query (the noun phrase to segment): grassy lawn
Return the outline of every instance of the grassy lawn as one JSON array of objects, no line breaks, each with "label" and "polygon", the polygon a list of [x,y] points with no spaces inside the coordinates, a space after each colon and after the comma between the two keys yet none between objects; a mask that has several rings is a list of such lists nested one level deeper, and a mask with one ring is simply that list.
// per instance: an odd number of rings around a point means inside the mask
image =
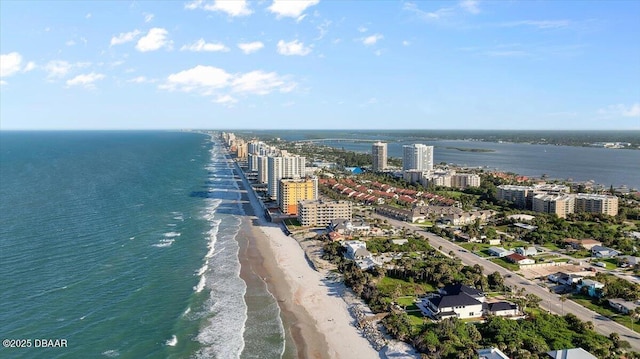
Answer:
[{"label": "grassy lawn", "polygon": [[517,271],[521,268],[518,265],[510,262],[507,259],[503,258],[497,258],[490,260],[493,262],[509,270],[513,271]]},{"label": "grassy lawn", "polygon": [[558,247],[555,243],[551,242],[546,242],[542,247],[549,249],[551,251],[557,251],[563,248]]},{"label": "grassy lawn", "polygon": [[591,255],[591,253],[589,251],[585,250],[581,250],[577,251],[569,252],[567,254],[572,257],[579,259],[580,259],[592,256]]},{"label": "grassy lawn", "polygon": [[607,267],[606,268],[610,270],[618,268],[617,260],[612,258],[607,259],[601,260],[601,261],[606,263],[607,265]]},{"label": "grassy lawn", "polygon": [[[402,307],[408,309],[406,310],[419,309],[415,306],[414,302],[415,298],[414,296],[408,296],[406,297],[398,298],[397,301],[398,305]],[[411,308],[414,307],[416,308]]]},{"label": "grassy lawn", "polygon": [[413,283],[400,279],[393,278],[389,277],[385,277],[378,283],[377,287],[381,294],[392,297],[395,291],[399,286],[399,291],[400,297],[414,297],[428,292],[432,292],[436,290],[433,286],[425,283]]},{"label": "grassy lawn", "polygon": [[[624,315],[615,311],[611,308],[606,303],[601,306],[594,304],[588,296],[578,295],[574,295],[568,298],[587,308],[592,310],[603,316],[607,317],[631,329],[632,328],[631,321],[631,317],[628,315]],[[640,333],[640,322],[636,322],[633,327],[633,330]]]},{"label": "grassy lawn", "polygon": [[285,222],[285,224],[289,227],[296,227],[300,228],[302,227],[300,223],[297,219],[287,219],[283,221]]}]

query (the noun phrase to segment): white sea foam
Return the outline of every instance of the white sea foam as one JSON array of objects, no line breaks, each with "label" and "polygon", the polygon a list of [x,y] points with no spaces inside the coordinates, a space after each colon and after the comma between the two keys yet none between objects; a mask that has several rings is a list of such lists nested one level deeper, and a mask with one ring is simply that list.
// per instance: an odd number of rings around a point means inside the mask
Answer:
[{"label": "white sea foam", "polygon": [[178,225],[174,223],[173,223],[168,223],[167,226],[172,227],[174,227]]},{"label": "white sea foam", "polygon": [[182,316],[187,316],[191,311],[191,307],[187,307],[187,309],[183,312]]},{"label": "white sea foam", "polygon": [[172,338],[166,341],[166,345],[174,347],[173,346],[177,345],[178,341],[176,336],[174,335],[173,334]]},{"label": "white sea foam", "polygon": [[197,275],[200,276],[206,272],[208,268],[208,263],[209,262],[205,263],[205,265],[198,270]]},{"label": "white sea foam", "polygon": [[162,248],[166,247],[170,247],[174,242],[176,240],[172,239],[163,239],[156,243],[152,245],[155,247]]},{"label": "white sea foam", "polygon": [[192,289],[194,289],[196,293],[200,293],[205,288],[206,284],[206,276],[202,275],[197,285]]},{"label": "white sea foam", "polygon": [[103,355],[110,358],[114,358],[120,356],[120,353],[116,350],[108,350],[102,353],[102,355]]},{"label": "white sea foam", "polygon": [[177,232],[166,232],[168,233],[164,233],[163,236],[168,238],[172,238],[181,236],[181,233]]}]

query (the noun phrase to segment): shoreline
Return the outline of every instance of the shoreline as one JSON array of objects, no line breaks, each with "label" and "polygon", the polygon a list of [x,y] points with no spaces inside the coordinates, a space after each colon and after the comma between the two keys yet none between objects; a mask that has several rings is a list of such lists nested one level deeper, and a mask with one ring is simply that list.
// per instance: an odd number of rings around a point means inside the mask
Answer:
[{"label": "shoreline", "polygon": [[346,303],[342,297],[345,287],[343,283],[330,280],[310,266],[300,245],[295,239],[284,234],[280,226],[267,221],[260,213],[260,205],[244,174],[233,160],[234,170],[239,177],[242,205],[245,212],[241,232],[247,236],[238,253],[241,264],[241,277],[248,284],[256,277],[267,285],[268,290],[275,298],[279,307],[285,333],[285,351],[283,357],[324,359],[333,358],[379,358],[382,352],[377,351],[358,329]]}]

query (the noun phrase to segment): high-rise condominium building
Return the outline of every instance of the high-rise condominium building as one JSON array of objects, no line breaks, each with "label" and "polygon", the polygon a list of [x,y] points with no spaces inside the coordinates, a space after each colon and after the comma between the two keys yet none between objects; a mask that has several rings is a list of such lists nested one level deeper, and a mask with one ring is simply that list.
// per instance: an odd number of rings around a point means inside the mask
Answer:
[{"label": "high-rise condominium building", "polygon": [[306,162],[305,157],[298,156],[282,157],[273,157],[271,156],[267,158],[267,183],[268,195],[272,198],[278,200],[279,185],[279,181],[284,178],[288,179],[292,178],[294,179],[303,177],[305,174],[305,168]]},{"label": "high-rise condominium building", "polygon": [[280,185],[278,197],[278,203],[283,213],[291,215],[297,215],[298,209],[298,202],[302,200],[315,200],[318,196],[318,183],[317,176],[305,179],[284,179],[280,180]]},{"label": "high-rise condominium building", "polygon": [[331,221],[339,218],[350,219],[352,218],[352,203],[349,201],[340,201],[334,202],[332,201],[310,200],[298,202],[298,221],[304,226],[327,226]]},{"label": "high-rise condominium building", "polygon": [[433,146],[429,146],[422,144],[414,144],[410,145],[403,145],[403,170],[410,170],[429,171],[433,170]]},{"label": "high-rise condominium building", "polygon": [[377,142],[372,145],[372,171],[376,172],[385,170],[387,166],[387,143]]},{"label": "high-rise condominium building", "polygon": [[616,196],[592,194],[576,194],[575,203],[576,212],[600,213],[615,216],[618,214],[618,199]]}]

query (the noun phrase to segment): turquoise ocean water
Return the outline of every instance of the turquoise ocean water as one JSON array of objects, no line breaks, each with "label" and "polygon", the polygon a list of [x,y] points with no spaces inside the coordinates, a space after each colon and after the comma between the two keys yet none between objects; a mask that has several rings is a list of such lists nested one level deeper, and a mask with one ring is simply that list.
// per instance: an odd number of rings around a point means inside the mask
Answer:
[{"label": "turquoise ocean water", "polygon": [[[93,358],[108,357],[131,358],[278,358],[284,350],[282,326],[277,305],[264,287],[248,288],[239,276],[238,245],[243,239],[238,236],[243,211],[238,202],[239,192],[232,165],[219,145],[203,134],[182,132],[0,132],[0,304],[0,336],[4,339],[67,339],[67,348],[0,348],[1,358]],[[248,307],[245,300],[246,292],[253,298]]]}]

